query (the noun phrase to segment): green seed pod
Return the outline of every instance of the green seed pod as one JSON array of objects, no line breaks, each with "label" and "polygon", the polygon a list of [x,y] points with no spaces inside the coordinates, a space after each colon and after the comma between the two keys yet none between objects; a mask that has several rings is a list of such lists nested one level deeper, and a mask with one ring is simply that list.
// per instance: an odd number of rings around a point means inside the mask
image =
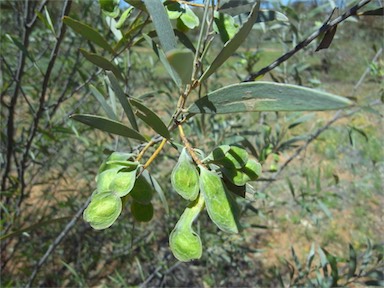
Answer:
[{"label": "green seed pod", "polygon": [[244,148],[237,146],[222,145],[215,148],[210,154],[203,162],[206,163],[212,163],[226,167],[232,169],[239,169],[245,166],[248,160],[248,153]]},{"label": "green seed pod", "polygon": [[115,168],[106,170],[102,172],[99,174],[98,175],[96,179],[97,185],[97,189],[98,193],[101,193],[111,191],[109,187],[111,183],[116,176],[121,167],[117,168]]},{"label": "green seed pod", "polygon": [[116,220],[120,214],[122,210],[122,205],[120,197],[119,197],[113,193],[106,192],[94,195],[91,202],[85,210],[83,214],[84,220],[90,223],[91,227],[97,230],[105,229],[111,226]]},{"label": "green seed pod", "polygon": [[127,195],[132,189],[135,183],[136,177],[136,172],[138,167],[122,167],[117,168],[109,169],[105,171],[98,175],[97,180],[97,191],[100,193],[104,192],[111,191],[115,193],[120,197]]},{"label": "green seed pod", "polygon": [[[129,163],[132,163],[132,165],[137,165],[140,163],[129,161],[134,158],[135,154],[122,152],[113,152],[102,164],[99,168],[98,173],[99,174],[109,169],[121,167],[121,166],[129,166]],[[124,165],[120,162],[126,163]]]},{"label": "green seed pod", "polygon": [[152,186],[148,183],[144,176],[140,175],[136,180],[136,181],[133,188],[129,194],[133,198],[135,202],[138,202],[142,204],[146,204],[150,203],[154,193]]},{"label": "green seed pod", "polygon": [[134,200],[131,204],[131,212],[136,221],[143,222],[148,222],[153,218],[154,212],[153,206],[151,203],[145,204],[140,203]]},{"label": "green seed pod", "polygon": [[239,169],[229,169],[225,167],[222,170],[223,174],[234,184],[238,186],[242,186],[244,185],[249,181],[253,181],[257,179],[261,174],[261,164],[257,162],[257,161],[253,159],[249,159],[246,165],[243,167]]},{"label": "green seed pod", "polygon": [[118,195],[120,197],[122,197],[130,193],[134,186],[136,179],[136,175],[137,167],[133,168],[129,167],[131,168],[124,168],[119,170],[113,179],[109,186],[110,191],[112,191]]},{"label": "green seed pod", "polygon": [[187,200],[192,201],[196,199],[198,195],[199,191],[199,176],[198,172],[187,151],[186,148],[183,148],[178,161],[172,172],[171,179],[172,186],[178,194]]},{"label": "green seed pod", "polygon": [[226,156],[222,161],[221,163],[224,167],[231,168],[239,169],[245,166],[248,160],[248,152],[243,148],[236,146],[230,146],[231,148],[226,155]]},{"label": "green seed pod", "polygon": [[223,231],[230,233],[238,233],[239,227],[237,220],[237,216],[238,212],[236,208],[236,202],[231,197],[220,177],[214,172],[210,171],[204,167],[200,166],[200,189],[203,194],[205,201],[208,214],[213,222]]},{"label": "green seed pod", "polygon": [[172,231],[169,237],[169,242],[171,250],[174,256],[179,260],[185,262],[200,258],[202,254],[202,245],[201,240],[199,236],[192,228],[192,224],[202,209],[204,205],[204,198],[201,196],[193,202],[187,207],[179,219],[175,227]]}]

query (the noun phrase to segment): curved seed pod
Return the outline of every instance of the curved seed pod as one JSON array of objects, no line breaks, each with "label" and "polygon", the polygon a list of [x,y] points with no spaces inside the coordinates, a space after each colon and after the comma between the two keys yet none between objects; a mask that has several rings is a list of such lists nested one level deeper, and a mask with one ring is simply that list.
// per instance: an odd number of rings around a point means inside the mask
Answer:
[{"label": "curved seed pod", "polygon": [[134,200],[131,204],[131,212],[136,221],[143,222],[148,222],[153,218],[154,212],[153,206],[151,203],[145,204],[140,203]]},{"label": "curved seed pod", "polygon": [[178,194],[184,198],[184,199],[192,201],[196,199],[198,195],[199,189],[199,175],[195,165],[192,162],[185,147],[183,148],[178,161],[172,172],[171,179],[172,186]]},{"label": "curved seed pod", "polygon": [[100,193],[111,191],[109,187],[111,183],[116,176],[121,167],[119,167],[117,168],[109,169],[104,171],[99,174],[98,175],[96,180],[97,184],[97,192]]},{"label": "curved seed pod", "polygon": [[201,240],[199,236],[192,228],[192,224],[202,209],[204,205],[204,199],[200,193],[200,196],[192,203],[187,207],[179,219],[175,227],[170,234],[169,238],[169,242],[171,250],[174,256],[179,260],[185,262],[200,258],[202,254],[202,245]]},{"label": "curved seed pod", "polygon": [[[130,193],[134,186],[136,179],[136,175],[137,167],[132,168],[132,167],[128,168],[124,168],[119,170],[111,182],[109,186],[110,191],[114,191],[113,192],[120,197],[122,197]],[[108,172],[109,170],[105,171]]]},{"label": "curved seed pod", "polygon": [[244,148],[237,146],[231,145],[233,146],[227,145],[220,145],[213,150],[206,159],[203,160],[203,163],[212,163],[223,166],[229,168],[239,169],[245,166],[248,160],[248,152]]},{"label": "curved seed pod", "polygon": [[140,175],[136,180],[136,181],[133,188],[129,194],[133,198],[135,202],[138,202],[142,204],[146,204],[150,203],[154,193],[152,186],[148,183],[144,176]]},{"label": "curved seed pod", "polygon": [[224,184],[219,176],[214,172],[210,171],[204,167],[200,166],[200,188],[205,200],[207,211],[209,216],[214,223],[223,231],[231,233],[238,233],[239,229],[238,227],[237,216],[238,212],[236,208],[236,203],[229,193],[226,189]]},{"label": "curved seed pod", "polygon": [[131,153],[119,152],[113,152],[102,164],[99,168],[98,173],[98,174],[102,173],[102,172],[112,168],[116,168],[122,166],[128,166],[126,165],[119,165],[122,163],[117,163],[120,161],[126,163],[133,163],[138,165],[138,163],[136,162],[129,161],[127,160],[131,160],[134,158],[135,154]]},{"label": "curved seed pod", "polygon": [[111,226],[116,220],[120,214],[122,210],[122,205],[120,197],[119,197],[113,193],[106,192],[97,194],[93,197],[91,202],[85,210],[83,214],[84,220],[90,223],[91,227],[97,230],[105,229]]},{"label": "curved seed pod", "polygon": [[249,159],[246,165],[243,167],[239,169],[229,169],[225,167],[222,170],[223,174],[234,184],[238,186],[242,186],[244,185],[249,181],[253,181],[257,179],[261,174],[261,164],[257,162],[257,161],[253,159]]},{"label": "curved seed pod", "polygon": [[222,160],[220,164],[221,164],[225,167],[239,169],[245,166],[248,160],[248,152],[243,148],[236,146],[230,146],[231,147],[230,149],[223,160]]}]

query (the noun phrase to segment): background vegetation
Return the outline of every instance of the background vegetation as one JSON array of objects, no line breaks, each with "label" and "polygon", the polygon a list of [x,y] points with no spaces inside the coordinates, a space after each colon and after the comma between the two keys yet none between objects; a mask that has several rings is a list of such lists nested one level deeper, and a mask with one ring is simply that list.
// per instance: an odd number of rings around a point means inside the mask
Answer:
[{"label": "background vegetation", "polygon": [[[198,229],[205,228],[201,235],[205,248],[202,259],[187,263],[178,262],[168,248],[168,235],[186,205],[171,188],[170,174],[178,158],[177,150],[168,146],[150,168],[165,193],[169,211],[159,197],[154,198],[155,216],[151,222],[143,224],[134,221],[129,211],[125,211],[111,228],[97,232],[80,218],[95,185],[94,178],[101,163],[110,151],[118,150],[127,151],[134,146],[130,141],[95,130],[69,119],[69,115],[76,113],[103,114],[101,107],[90,92],[90,83],[106,95],[108,91],[102,71],[84,58],[78,48],[105,53],[62,23],[62,16],[68,15],[89,25],[101,33],[111,43],[115,40],[97,3],[92,1],[45,1],[37,2],[3,1],[1,5],[1,167],[2,173],[1,200],[1,285],[5,287],[34,286],[48,287],[77,286],[125,287],[136,286],[219,286],[224,287],[331,286],[337,278],[340,285],[383,285],[383,224],[384,182],[383,67],[382,46],[383,18],[375,16],[352,17],[340,24],[330,48],[314,52],[319,42],[313,43],[264,76],[263,80],[291,83],[324,90],[353,99],[358,105],[345,111],[285,113],[259,112],[226,116],[197,116],[184,126],[192,143],[207,151],[218,144],[240,142],[263,164],[263,176],[253,186],[246,198],[238,201],[242,209],[241,221],[245,228],[240,235],[228,235],[221,232],[203,214],[198,221]],[[331,13],[330,5],[317,6],[293,4],[288,6],[276,5],[274,9],[284,14],[289,21],[272,21],[256,26],[242,46],[209,81],[202,92],[242,81],[286,52],[321,26]],[[178,94],[153,50],[144,42],[133,47],[133,38],[127,40],[128,50],[117,59],[118,67],[128,76],[127,93],[141,98],[163,119],[170,120]],[[209,60],[223,47],[220,40],[215,38]],[[195,41],[199,31],[191,30],[188,35]],[[374,0],[365,10],[378,8]],[[153,29],[149,26],[142,29],[147,33]]]}]

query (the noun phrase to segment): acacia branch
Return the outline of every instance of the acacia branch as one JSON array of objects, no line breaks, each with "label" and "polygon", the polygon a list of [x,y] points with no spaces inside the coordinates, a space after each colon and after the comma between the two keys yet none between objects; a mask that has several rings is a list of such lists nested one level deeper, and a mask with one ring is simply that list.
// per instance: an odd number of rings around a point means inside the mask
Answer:
[{"label": "acacia branch", "polygon": [[327,20],[320,28],[305,39],[297,45],[291,50],[277,59],[273,62],[267,66],[255,73],[251,73],[243,82],[250,82],[254,80],[272,70],[290,58],[298,52],[310,44],[314,40],[338,25],[340,23],[351,16],[356,15],[358,10],[372,1],[373,0],[362,0],[343,14],[332,21]]}]

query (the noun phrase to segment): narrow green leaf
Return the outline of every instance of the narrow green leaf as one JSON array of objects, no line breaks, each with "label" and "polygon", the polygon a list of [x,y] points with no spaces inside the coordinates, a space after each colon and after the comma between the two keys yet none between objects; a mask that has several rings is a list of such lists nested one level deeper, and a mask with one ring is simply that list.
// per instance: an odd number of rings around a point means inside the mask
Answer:
[{"label": "narrow green leaf", "polygon": [[170,138],[170,134],[168,130],[166,125],[164,123],[154,112],[138,101],[134,99],[131,98],[130,101],[132,105],[136,107],[139,111],[135,114],[152,128],[155,131],[162,136],[168,139]]},{"label": "narrow green leaf", "polygon": [[[272,10],[260,9],[257,18],[254,24],[261,23],[272,21],[287,22],[290,20],[285,15],[279,12]],[[247,18],[247,14],[245,13],[236,16],[236,23],[241,23],[245,22]],[[231,13],[227,13],[231,15],[233,14]],[[257,27],[254,25],[253,28]]]},{"label": "narrow green leaf", "polygon": [[148,42],[151,47],[152,45],[152,47],[154,51],[158,56],[160,60],[164,67],[175,83],[179,88],[181,85],[181,80],[179,76],[173,69],[168,61],[166,56],[162,49],[158,48],[155,42],[147,35],[143,34],[143,38]]},{"label": "narrow green leaf", "polygon": [[328,269],[327,264],[328,266],[329,262],[325,253],[321,247],[320,248],[319,246],[318,251],[320,258],[320,262],[323,272],[324,277],[327,278],[328,278]]},{"label": "narrow green leaf", "polygon": [[23,53],[24,54],[33,62],[35,62],[34,58],[30,55],[28,51],[22,43],[15,37],[9,34],[5,34],[5,37],[9,39],[12,43],[20,49]]},{"label": "narrow green leaf", "polygon": [[45,5],[44,10],[46,14],[46,17],[49,29],[51,30],[54,35],[56,35],[56,34],[53,23],[51,19],[50,15],[47,9],[47,5],[46,7]]},{"label": "narrow green leaf", "polygon": [[95,86],[91,85],[89,86],[92,93],[92,94],[100,104],[105,112],[106,112],[107,116],[112,119],[117,121],[118,119],[116,115],[112,109],[106,101],[104,97]]},{"label": "narrow green leaf", "polygon": [[341,109],[349,106],[353,103],[345,98],[321,91],[294,85],[260,81],[258,82],[252,82],[236,84],[227,86],[212,92],[197,101],[189,107],[188,111],[193,114],[202,113],[214,114],[223,113],[249,112],[258,111],[312,111]]},{"label": "narrow green leaf", "polygon": [[115,26],[117,28],[115,29],[120,29],[123,25],[128,17],[129,17],[133,10],[133,7],[129,7],[131,8],[126,9],[122,14]]},{"label": "narrow green leaf", "polygon": [[312,263],[315,255],[315,247],[314,243],[312,243],[310,251],[307,257],[306,266],[306,271],[309,272],[311,268]]},{"label": "narrow green leaf", "polygon": [[108,72],[107,73],[107,74],[111,84],[111,87],[115,93],[119,100],[125,112],[125,113],[129,120],[133,128],[137,131],[139,131],[135,116],[131,106],[128,100],[126,95],[120,86],[117,79],[115,77],[112,73]]},{"label": "narrow green leaf", "polygon": [[175,48],[176,48],[176,39],[174,34],[173,29],[167,14],[166,10],[161,1],[143,0],[150,15],[160,41],[162,47],[165,53]]},{"label": "narrow green leaf", "polygon": [[347,279],[354,277],[356,271],[357,265],[357,256],[354,248],[350,243],[349,246],[349,251],[348,272],[348,277]]},{"label": "narrow green leaf", "polygon": [[297,269],[300,272],[302,270],[302,266],[297,255],[296,254],[293,246],[291,246],[291,253]]},{"label": "narrow green leaf", "polygon": [[63,16],[63,22],[70,27],[76,32],[80,34],[85,38],[90,41],[103,48],[113,54],[114,52],[113,48],[109,45],[109,44],[96,30],[89,26],[79,21],[73,19],[67,16]]},{"label": "narrow green leaf", "polygon": [[94,115],[86,114],[75,114],[70,116],[70,118],[92,127],[109,133],[126,137],[142,141],[147,141],[144,136],[143,136],[136,131],[130,128],[119,122],[103,117]]},{"label": "narrow green leaf", "polygon": [[337,260],[335,256],[331,254],[324,248],[322,248],[326,256],[331,268],[332,283],[331,287],[335,287],[339,286],[337,284],[339,277],[338,269],[337,264]]},{"label": "narrow green leaf", "polygon": [[275,20],[277,21],[286,22],[290,20],[283,14],[277,11],[272,10],[260,9],[259,14],[256,20],[256,23],[262,22],[275,21]]},{"label": "narrow green leaf", "polygon": [[80,49],[80,51],[87,60],[88,60],[97,66],[103,69],[108,71],[112,71],[115,75],[117,77],[120,79],[123,79],[117,67],[111,62],[105,58],[101,56],[94,53],[87,52],[86,50],[82,49]]},{"label": "narrow green leaf", "polygon": [[202,82],[206,79],[218,69],[237,49],[244,41],[251,30],[257,18],[260,5],[260,1],[257,1],[254,5],[247,20],[232,39],[225,44],[223,48],[207,69],[200,78],[198,82]]}]

